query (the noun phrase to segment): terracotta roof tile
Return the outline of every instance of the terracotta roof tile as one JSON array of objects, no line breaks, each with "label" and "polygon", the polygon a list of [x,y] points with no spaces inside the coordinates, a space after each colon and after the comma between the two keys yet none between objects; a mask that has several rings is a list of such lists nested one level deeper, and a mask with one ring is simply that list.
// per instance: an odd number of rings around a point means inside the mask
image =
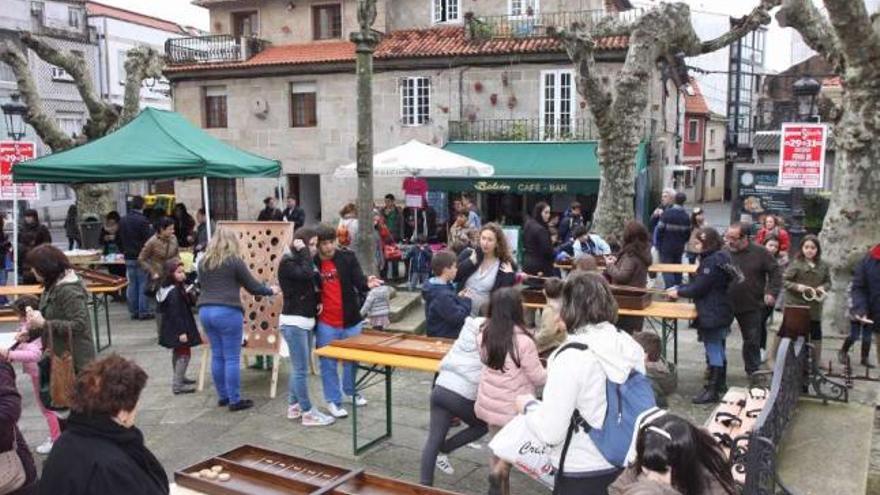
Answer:
[{"label": "terracotta roof tile", "polygon": [[[481,41],[467,40],[463,27],[443,27],[428,29],[398,30],[385,34],[376,50],[375,55],[376,60],[389,59],[492,55],[539,53],[558,53],[563,51],[561,44],[555,40],[547,37],[535,38],[497,38]],[[166,72],[177,72],[187,70],[241,68],[272,65],[292,65],[316,63],[347,62],[355,59],[354,44],[347,41],[334,41],[284,45],[271,45],[260,53],[246,61],[176,66],[167,67]],[[628,39],[625,35],[599,39],[598,50],[608,51],[625,49],[628,45]]]},{"label": "terracotta roof tile", "polygon": [[90,1],[86,3],[86,8],[89,16],[102,16],[120,20],[173,33],[184,34],[189,34],[186,30],[174,22],[143,14],[120,8],[95,2]]},{"label": "terracotta roof tile", "polygon": [[709,116],[710,111],[697,82],[694,78],[690,78],[690,86],[692,89],[694,94],[686,93],[685,100],[686,105],[685,110],[686,114],[703,115]]}]

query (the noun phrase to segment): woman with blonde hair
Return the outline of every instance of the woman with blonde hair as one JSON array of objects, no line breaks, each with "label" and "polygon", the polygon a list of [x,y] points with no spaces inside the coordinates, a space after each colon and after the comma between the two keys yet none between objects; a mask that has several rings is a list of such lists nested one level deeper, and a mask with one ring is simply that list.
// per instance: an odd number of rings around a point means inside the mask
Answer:
[{"label": "woman with blonde hair", "polygon": [[242,287],[253,295],[272,296],[279,292],[279,288],[266,286],[254,278],[241,256],[236,233],[226,228],[220,227],[210,242],[205,253],[198,266],[199,279],[202,290],[198,303],[200,320],[210,342],[212,353],[212,376],[218,396],[218,406],[228,406],[230,411],[244,410],[253,406],[253,401],[240,398],[240,359],[243,325],[243,310],[240,299],[240,291]]}]

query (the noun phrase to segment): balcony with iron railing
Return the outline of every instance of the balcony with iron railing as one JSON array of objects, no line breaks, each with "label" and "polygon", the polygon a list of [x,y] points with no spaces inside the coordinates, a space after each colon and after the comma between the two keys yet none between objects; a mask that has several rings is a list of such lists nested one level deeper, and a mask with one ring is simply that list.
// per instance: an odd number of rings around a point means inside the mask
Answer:
[{"label": "balcony with iron railing", "polygon": [[494,141],[524,142],[531,141],[580,141],[597,139],[591,119],[536,119],[506,119],[467,121],[450,121],[448,131],[448,141],[463,141],[467,142]]},{"label": "balcony with iron railing", "polygon": [[469,13],[465,15],[468,34],[472,39],[515,38],[527,38],[546,37],[548,28],[569,28],[574,24],[579,24],[588,28],[610,18],[623,22],[630,22],[635,20],[643,14],[643,9],[633,9],[621,12],[610,12],[603,10],[590,10],[543,13],[533,13],[530,9],[521,15],[475,16]]},{"label": "balcony with iron railing", "polygon": [[237,37],[225,34],[191,37],[173,38],[166,40],[165,45],[166,62],[170,65],[185,65],[203,63],[234,62],[244,61],[260,52],[268,45],[267,41],[254,37]]}]

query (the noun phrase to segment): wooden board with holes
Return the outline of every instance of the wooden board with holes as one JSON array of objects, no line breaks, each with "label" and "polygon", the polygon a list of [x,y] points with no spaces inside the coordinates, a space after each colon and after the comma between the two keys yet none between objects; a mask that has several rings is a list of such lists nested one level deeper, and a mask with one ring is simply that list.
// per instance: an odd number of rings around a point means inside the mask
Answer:
[{"label": "wooden board with holes", "polygon": [[452,339],[419,336],[407,334],[391,334],[383,332],[376,332],[366,331],[361,334],[347,339],[334,341],[329,344],[338,347],[393,354],[404,356],[417,357],[440,360],[446,355],[454,342]]},{"label": "wooden board with holes", "polygon": [[[222,228],[234,231],[239,242],[240,251],[248,268],[256,279],[267,285],[274,285],[278,284],[277,269],[285,248],[291,243],[293,234],[292,224],[288,222],[242,222],[222,221],[217,224]],[[252,296],[245,289],[241,289],[241,300],[244,311],[244,332],[249,350],[254,353],[277,354],[280,346],[280,338],[278,326],[278,319],[283,306],[283,297]]]}]

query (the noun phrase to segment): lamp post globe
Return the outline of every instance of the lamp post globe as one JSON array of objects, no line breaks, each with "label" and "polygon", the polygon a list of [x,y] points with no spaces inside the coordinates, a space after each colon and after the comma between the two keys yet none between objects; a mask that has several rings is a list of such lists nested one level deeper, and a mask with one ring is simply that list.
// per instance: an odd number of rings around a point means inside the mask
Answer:
[{"label": "lamp post globe", "polygon": [[0,105],[5,118],[6,127],[8,136],[15,141],[21,140],[25,135],[26,125],[25,118],[27,114],[27,106],[23,103],[19,101],[20,95],[16,93],[11,95],[11,101]]}]

